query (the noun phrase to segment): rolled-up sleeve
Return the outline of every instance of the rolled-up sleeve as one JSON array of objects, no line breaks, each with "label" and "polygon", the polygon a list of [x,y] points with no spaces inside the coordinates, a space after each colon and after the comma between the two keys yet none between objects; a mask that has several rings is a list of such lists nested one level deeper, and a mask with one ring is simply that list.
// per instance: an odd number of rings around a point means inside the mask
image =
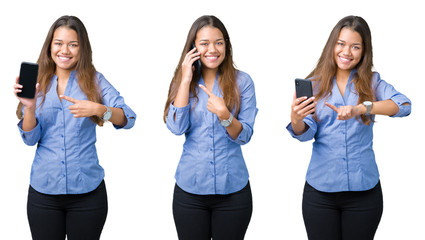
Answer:
[{"label": "rolled-up sleeve", "polygon": [[190,113],[189,115],[190,108],[190,104],[189,104],[184,107],[175,107],[172,102],[169,107],[169,108],[166,120],[166,125],[169,130],[174,134],[177,135],[181,135],[185,133],[189,129],[190,125]]},{"label": "rolled-up sleeve", "polygon": [[133,127],[135,123],[136,119],[136,114],[130,107],[126,105],[124,99],[116,89],[105,79],[103,75],[99,74],[98,77],[99,81],[99,85],[101,86],[103,98],[103,103],[107,106],[115,108],[121,108],[124,112],[124,114],[127,120],[127,122],[125,126],[121,126],[113,125],[116,129],[129,129]]},{"label": "rolled-up sleeve", "polygon": [[258,112],[256,105],[255,87],[252,80],[248,74],[239,71],[240,77],[240,85],[239,89],[241,94],[241,99],[240,110],[237,116],[238,121],[242,124],[242,130],[238,137],[234,139],[226,132],[226,136],[232,141],[238,144],[244,145],[249,142],[253,134],[253,128],[255,121],[256,116]]},{"label": "rolled-up sleeve", "polygon": [[126,125],[122,127],[114,125],[115,128],[118,129],[122,128],[125,129],[129,129],[133,127],[135,123],[136,119],[136,114],[131,108],[126,105],[124,106],[112,106],[116,108],[121,108],[124,112],[124,114],[127,120],[127,124]]},{"label": "rolled-up sleeve", "polygon": [[312,117],[313,116],[307,116],[303,121],[308,127],[307,131],[302,134],[298,135],[295,134],[292,127],[291,123],[288,124],[286,128],[290,134],[293,138],[297,139],[302,142],[308,141],[313,139],[316,133],[317,129],[317,125],[315,121]]},{"label": "rolled-up sleeve", "polygon": [[[399,112],[391,117],[404,117],[410,115],[411,111],[411,101],[405,96],[401,94],[389,98],[397,104],[399,108]],[[408,103],[407,105],[403,105],[404,103]]]},{"label": "rolled-up sleeve", "polygon": [[21,120],[17,125],[20,132],[20,134],[25,144],[31,146],[37,144],[41,137],[41,129],[38,119],[36,125],[32,130],[27,132],[22,129],[23,120]]},{"label": "rolled-up sleeve", "polygon": [[[408,98],[403,94],[397,91],[392,85],[381,79],[379,74],[375,72],[374,77],[375,82],[376,80],[375,94],[378,101],[387,100],[392,100],[399,108],[399,109],[398,113],[390,117],[404,117],[410,115],[411,111],[411,104],[412,104],[409,98]],[[402,105],[405,104],[407,105]]]}]

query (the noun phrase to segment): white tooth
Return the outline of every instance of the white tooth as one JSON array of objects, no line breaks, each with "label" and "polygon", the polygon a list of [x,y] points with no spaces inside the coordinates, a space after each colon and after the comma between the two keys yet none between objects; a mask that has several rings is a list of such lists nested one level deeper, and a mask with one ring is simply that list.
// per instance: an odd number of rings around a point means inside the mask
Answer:
[{"label": "white tooth", "polygon": [[346,58],[340,57],[340,60],[343,62],[350,62],[351,60]]}]

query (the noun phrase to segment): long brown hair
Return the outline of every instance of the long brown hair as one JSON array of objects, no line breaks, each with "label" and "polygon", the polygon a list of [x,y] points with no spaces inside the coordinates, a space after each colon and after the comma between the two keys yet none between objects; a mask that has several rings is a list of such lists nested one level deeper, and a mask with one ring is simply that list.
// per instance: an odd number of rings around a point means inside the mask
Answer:
[{"label": "long brown hair", "polygon": [[[169,88],[168,97],[165,106],[163,118],[165,123],[168,112],[169,105],[175,100],[182,77],[182,68],[181,66],[186,54],[194,47],[192,45],[195,41],[197,32],[202,28],[208,26],[214,27],[219,29],[223,35],[225,42],[226,51],[225,54],[225,58],[219,67],[219,77],[218,79],[219,85],[222,91],[224,101],[229,111],[235,110],[235,115],[236,117],[240,107],[240,94],[236,82],[236,70],[233,62],[232,53],[232,47],[228,33],[224,25],[216,16],[206,15],[197,19],[192,25],[189,31],[185,45],[182,52],[181,57],[177,66]],[[194,71],[189,90],[193,97],[198,101],[198,82],[201,76],[201,72]]]},{"label": "long brown hair", "polygon": [[[363,49],[362,57],[360,61],[356,66],[357,72],[353,80],[355,84],[355,89],[359,95],[358,104],[368,100],[372,102],[375,98],[374,92],[372,88],[372,77],[373,57],[371,35],[370,29],[367,23],[363,18],[356,16],[347,16],[342,19],[336,24],[331,33],[323,50],[316,67],[306,78],[311,78],[315,85],[315,89],[319,89],[315,95],[317,100],[327,97],[332,94],[333,79],[337,71],[337,66],[334,57],[334,49],[339,37],[340,31],[344,28],[348,28],[359,33],[362,39]],[[360,117],[364,124],[369,125],[373,120],[372,116],[361,115]]]},{"label": "long brown hair", "polygon": [[[39,65],[39,72],[37,81],[40,85],[39,88],[43,98],[41,104],[37,107],[39,107],[44,103],[46,94],[51,86],[51,80],[55,73],[56,69],[56,65],[51,56],[51,46],[54,34],[57,28],[64,27],[74,30],[78,34],[79,52],[79,59],[75,67],[78,83],[80,88],[86,96],[88,100],[98,103],[102,103],[103,101],[101,92],[97,83],[96,74],[96,70],[92,62],[92,50],[86,29],[81,20],[74,16],[62,16],[53,23],[47,35],[37,62]],[[95,123],[102,127],[103,122],[98,116],[93,116],[89,118]],[[16,113],[18,118],[22,119],[22,103],[18,103],[18,108]]]}]

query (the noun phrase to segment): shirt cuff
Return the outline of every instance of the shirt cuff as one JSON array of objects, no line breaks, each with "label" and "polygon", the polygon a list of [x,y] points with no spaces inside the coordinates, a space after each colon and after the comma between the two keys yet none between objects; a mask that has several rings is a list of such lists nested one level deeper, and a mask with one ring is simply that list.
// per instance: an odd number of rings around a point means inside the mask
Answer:
[{"label": "shirt cuff", "polygon": [[[410,115],[411,111],[411,101],[407,98],[405,96],[399,95],[397,95],[390,99],[398,105],[399,109],[398,113],[390,117],[404,117]],[[408,105],[403,105],[404,103],[408,103]]]},{"label": "shirt cuff", "polygon": [[170,103],[170,104],[166,120],[166,124],[169,130],[173,133],[177,135],[181,135],[181,134],[185,133],[189,125],[189,118],[190,104],[189,104],[184,107],[177,107],[172,104],[174,103]]},{"label": "shirt cuff", "polygon": [[315,131],[313,127],[309,125],[306,121],[304,121],[308,128],[303,134],[297,135],[294,132],[291,123],[288,124],[286,128],[292,137],[297,139],[302,142],[311,140],[312,139],[313,139]]},{"label": "shirt cuff", "polygon": [[173,121],[175,116],[175,122],[179,122],[177,121],[182,118],[185,114],[189,112],[190,108],[190,104],[189,104],[184,107],[175,107],[171,102],[169,109],[168,115],[167,118],[168,118],[172,117]]},{"label": "shirt cuff", "polygon": [[23,121],[22,119],[17,125],[20,132],[20,134],[25,144],[32,146],[36,144],[40,138],[41,134],[41,130],[40,125],[37,119],[36,120],[36,126],[30,131],[25,131],[22,129]]},{"label": "shirt cuff", "polygon": [[252,135],[253,131],[251,130],[249,130],[249,126],[247,124],[241,123],[242,125],[242,130],[236,139],[234,139],[230,136],[226,130],[225,128],[224,130],[226,135],[229,140],[233,142],[238,144],[243,145],[249,142],[253,134]]},{"label": "shirt cuff", "polygon": [[128,106],[124,106],[120,108],[122,109],[127,120],[127,122],[125,126],[121,126],[113,125],[116,129],[129,129],[133,127],[135,123],[137,115],[136,115],[134,111],[132,111]]}]

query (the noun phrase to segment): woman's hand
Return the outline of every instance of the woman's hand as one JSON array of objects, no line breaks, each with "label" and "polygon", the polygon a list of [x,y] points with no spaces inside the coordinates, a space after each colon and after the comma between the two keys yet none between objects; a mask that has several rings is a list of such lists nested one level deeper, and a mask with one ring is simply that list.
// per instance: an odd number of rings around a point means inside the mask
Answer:
[{"label": "woman's hand", "polygon": [[291,122],[296,123],[302,122],[305,117],[306,117],[310,114],[315,112],[316,108],[316,102],[314,102],[314,97],[309,98],[305,97],[296,98],[296,94],[294,92],[293,101],[291,107]]},{"label": "woman's hand", "polygon": [[[216,114],[220,121],[229,119],[231,114],[229,110],[228,110],[226,106],[223,98],[217,96],[210,91],[204,86],[200,84],[199,87],[209,96],[207,104],[207,110],[215,114]],[[241,122],[235,117],[230,125],[226,127],[226,130],[230,137],[234,140],[238,137],[243,129]]]},{"label": "woman's hand", "polygon": [[76,119],[77,118],[86,117],[90,117],[95,115],[99,117],[103,116],[104,112],[106,112],[106,108],[104,105],[90,101],[86,100],[77,100],[70,97],[64,95],[60,95],[60,98],[68,101],[74,104],[69,107],[69,109]]},{"label": "woman's hand", "polygon": [[36,84],[36,88],[35,97],[32,99],[17,97],[17,93],[23,92],[22,91],[23,86],[19,84],[19,77],[17,77],[14,86],[14,94],[23,105],[25,109],[25,113],[23,117],[22,124],[22,130],[27,132],[30,131],[35,128],[37,124],[36,115],[36,108],[37,98],[39,90],[39,83]]},{"label": "woman's hand", "polygon": [[196,68],[193,66],[194,62],[200,59],[200,53],[196,52],[196,48],[194,48],[188,52],[185,57],[182,63],[182,82],[190,83],[192,79],[194,69]]},{"label": "woman's hand", "polygon": [[32,99],[26,98],[22,98],[17,96],[18,93],[22,92],[22,90],[23,86],[19,84],[19,77],[17,77],[14,86],[14,93],[17,98],[24,106],[26,110],[35,110],[36,106],[37,97],[39,89],[39,85],[37,82],[36,86],[36,90],[35,97]]},{"label": "woman's hand", "polygon": [[314,97],[309,98],[305,97],[296,98],[296,93],[294,93],[293,97],[293,101],[291,107],[291,122],[292,128],[295,134],[299,135],[303,133],[307,130],[307,126],[302,120],[310,114],[314,113],[316,110],[316,102],[314,102]]},{"label": "woman's hand", "polygon": [[217,115],[220,120],[227,119],[230,117],[230,113],[227,108],[225,104],[224,99],[215,95],[204,86],[200,84],[199,87],[209,96],[207,106],[208,111],[209,111]]},{"label": "woman's hand", "polygon": [[176,107],[182,107],[186,106],[189,102],[189,94],[190,84],[192,80],[193,76],[193,72],[195,68],[192,64],[200,58],[199,55],[201,55],[197,52],[195,52],[197,48],[194,48],[186,54],[181,66],[182,70],[182,79],[173,104]]},{"label": "woman's hand", "polygon": [[351,105],[347,106],[342,106],[338,108],[335,106],[327,102],[324,104],[333,110],[337,113],[337,120],[348,120],[359,115],[363,114],[365,107],[361,104],[354,106]]}]

